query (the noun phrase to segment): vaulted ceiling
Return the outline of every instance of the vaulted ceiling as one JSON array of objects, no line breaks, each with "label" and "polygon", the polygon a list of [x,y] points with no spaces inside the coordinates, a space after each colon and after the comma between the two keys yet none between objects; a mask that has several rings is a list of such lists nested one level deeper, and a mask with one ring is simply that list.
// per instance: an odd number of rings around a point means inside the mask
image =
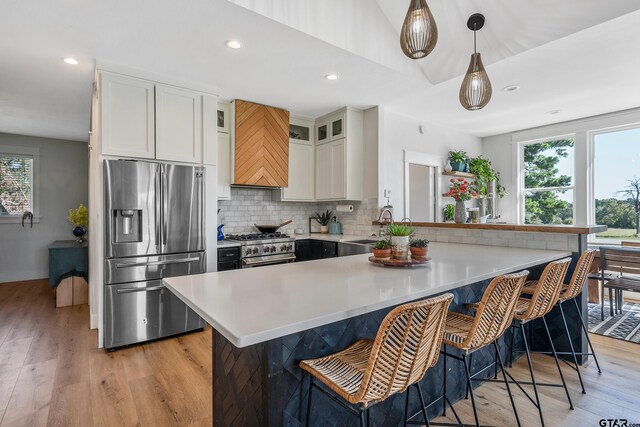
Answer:
[{"label": "vaulted ceiling", "polygon": [[[315,117],[345,105],[360,107],[378,105],[406,115],[482,136],[640,106],[640,57],[637,47],[640,41],[640,3],[636,0],[428,0],[439,29],[438,45],[429,57],[414,62],[401,53],[397,38],[409,1],[387,0],[192,0],[183,3],[167,0],[85,0],[5,0],[0,17],[0,131],[86,141],[89,124],[91,86],[96,61],[135,73],[182,85],[196,86],[219,94],[225,99],[242,98],[290,109],[293,114]],[[469,112],[459,106],[457,92],[473,47],[473,34],[465,26],[469,14],[481,11],[488,21],[478,35],[478,46],[495,90],[491,103],[481,111]],[[244,48],[233,52],[223,45],[228,38],[241,40]],[[66,56],[77,56],[81,64],[72,68],[61,61]],[[506,93],[499,89],[512,83],[522,86],[519,91]],[[323,75],[336,72],[341,78],[329,83]],[[562,110],[552,117],[545,111]]]}]

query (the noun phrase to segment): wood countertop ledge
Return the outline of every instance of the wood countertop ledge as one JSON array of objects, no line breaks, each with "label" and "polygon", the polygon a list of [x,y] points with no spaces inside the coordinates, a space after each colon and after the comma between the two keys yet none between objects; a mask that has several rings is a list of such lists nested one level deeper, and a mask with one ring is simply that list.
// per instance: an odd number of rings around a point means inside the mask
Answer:
[{"label": "wood countertop ledge", "polygon": [[[558,233],[569,234],[591,234],[603,232],[607,230],[607,225],[553,225],[531,224],[494,224],[488,223],[478,224],[466,223],[462,224],[446,222],[412,222],[411,226],[415,227],[438,228],[470,229],[485,230],[507,231],[528,232]],[[383,223],[374,220],[373,225],[387,225],[387,222]]]}]

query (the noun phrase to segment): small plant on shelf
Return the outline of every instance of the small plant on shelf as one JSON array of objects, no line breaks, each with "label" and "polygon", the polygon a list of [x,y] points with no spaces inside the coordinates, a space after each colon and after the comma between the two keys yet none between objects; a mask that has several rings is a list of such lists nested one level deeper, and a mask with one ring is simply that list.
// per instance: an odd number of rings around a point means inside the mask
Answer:
[{"label": "small plant on shelf", "polygon": [[391,253],[391,244],[388,240],[384,239],[375,243],[373,247],[373,251],[374,257],[379,258],[386,258],[390,257]]},{"label": "small plant on shelf", "polygon": [[450,222],[454,220],[455,206],[452,204],[448,204],[444,207],[443,211],[443,215],[445,223],[446,222]]},{"label": "small plant on shelf", "polygon": [[449,152],[449,160],[452,170],[460,172],[465,172],[466,166],[468,159],[467,153],[463,150],[453,150]]},{"label": "small plant on shelf", "polygon": [[411,254],[413,258],[423,258],[427,256],[429,240],[423,239],[412,239],[410,242],[410,248]]},{"label": "small plant on shelf", "polygon": [[480,156],[478,156],[469,160],[469,172],[476,175],[476,180],[473,188],[477,191],[479,197],[483,198],[487,196],[489,191],[489,186],[492,181],[496,181],[496,192],[499,197],[503,197],[506,192],[504,187],[500,185],[500,174],[492,169],[490,161]]},{"label": "small plant on shelf", "polygon": [[86,239],[87,228],[89,220],[88,217],[88,208],[81,203],[77,209],[70,209],[67,218],[68,222],[72,224],[74,228],[72,232],[76,238],[77,242],[80,243],[84,242]]}]

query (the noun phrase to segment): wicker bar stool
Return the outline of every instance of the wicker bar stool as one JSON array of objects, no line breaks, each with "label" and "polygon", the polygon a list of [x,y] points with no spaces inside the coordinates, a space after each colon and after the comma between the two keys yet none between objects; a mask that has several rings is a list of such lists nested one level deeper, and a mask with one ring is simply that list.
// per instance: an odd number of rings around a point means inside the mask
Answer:
[{"label": "wicker bar stool", "polygon": [[[573,365],[565,360],[560,359],[577,372],[580,384],[582,389],[582,393],[586,393],[577,358],[577,355],[583,356],[592,355],[596,364],[599,374],[602,373],[596,354],[589,337],[589,334],[585,320],[575,298],[581,294],[591,266],[598,249],[591,249],[582,253],[577,263],[569,284],[562,286],[557,303],[559,307],[570,349],[570,352],[556,352],[557,355],[571,355],[574,363]],[[572,299],[577,312],[591,352],[584,353],[575,351],[570,335],[563,304]],[[533,295],[538,284],[538,281],[527,281],[523,290],[523,294]],[[550,354],[548,351],[543,353]]]},{"label": "wicker bar stool", "polygon": [[[377,333],[375,340],[362,339],[357,341],[342,351],[321,358],[301,361],[299,366],[311,375],[309,388],[306,421],[309,427],[312,399],[312,392],[314,388],[321,392],[360,419],[361,427],[368,425],[370,407],[394,394],[407,391],[404,417],[406,426],[410,386],[416,386],[426,424],[429,424],[423,396],[419,383],[428,369],[437,363],[448,306],[453,298],[452,294],[448,293],[433,298],[396,307],[384,319]],[[316,380],[322,382],[329,390],[316,384]]]},{"label": "wicker bar stool", "polygon": [[[443,340],[445,358],[450,357],[463,362],[467,379],[467,392],[470,396],[474,415],[475,425],[480,426],[473,390],[470,369],[470,356],[473,352],[492,344],[497,352],[498,350],[496,341],[506,330],[509,326],[516,310],[517,302],[529,271],[523,271],[519,273],[499,276],[493,279],[485,291],[481,300],[476,306],[475,317],[455,312],[448,312]],[[521,424],[506,375],[503,374],[505,383],[514,412],[518,427]],[[461,356],[446,352],[448,345],[461,351]],[[497,362],[504,373],[504,365],[498,352]],[[451,425],[446,423],[431,424],[434,425]]]},{"label": "wicker bar stool", "polygon": [[[561,369],[545,317],[557,303],[571,259],[567,258],[551,262],[545,268],[535,287],[529,289],[533,291],[531,299],[518,297],[517,309],[513,317],[511,340],[511,352],[513,352],[513,342],[515,338],[515,329],[521,330],[531,378],[531,382],[517,381],[507,372],[506,374],[512,382],[516,384],[538,410],[542,426],[544,426],[543,414],[537,387],[540,385],[564,387],[570,407],[573,410],[571,398]],[[542,319],[561,380],[563,384],[536,383],[531,358],[529,346],[525,332],[524,325],[538,318]],[[529,384],[533,386],[535,401],[530,395],[520,384]],[[530,285],[534,284],[531,280]]]}]

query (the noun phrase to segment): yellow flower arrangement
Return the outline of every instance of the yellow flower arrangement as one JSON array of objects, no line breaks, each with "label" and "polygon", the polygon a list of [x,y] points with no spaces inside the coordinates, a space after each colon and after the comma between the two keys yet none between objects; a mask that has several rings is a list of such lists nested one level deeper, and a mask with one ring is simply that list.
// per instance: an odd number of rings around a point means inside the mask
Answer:
[{"label": "yellow flower arrangement", "polygon": [[87,207],[82,204],[81,203],[77,209],[70,209],[68,214],[67,219],[71,224],[77,227],[88,227],[88,211]]}]

